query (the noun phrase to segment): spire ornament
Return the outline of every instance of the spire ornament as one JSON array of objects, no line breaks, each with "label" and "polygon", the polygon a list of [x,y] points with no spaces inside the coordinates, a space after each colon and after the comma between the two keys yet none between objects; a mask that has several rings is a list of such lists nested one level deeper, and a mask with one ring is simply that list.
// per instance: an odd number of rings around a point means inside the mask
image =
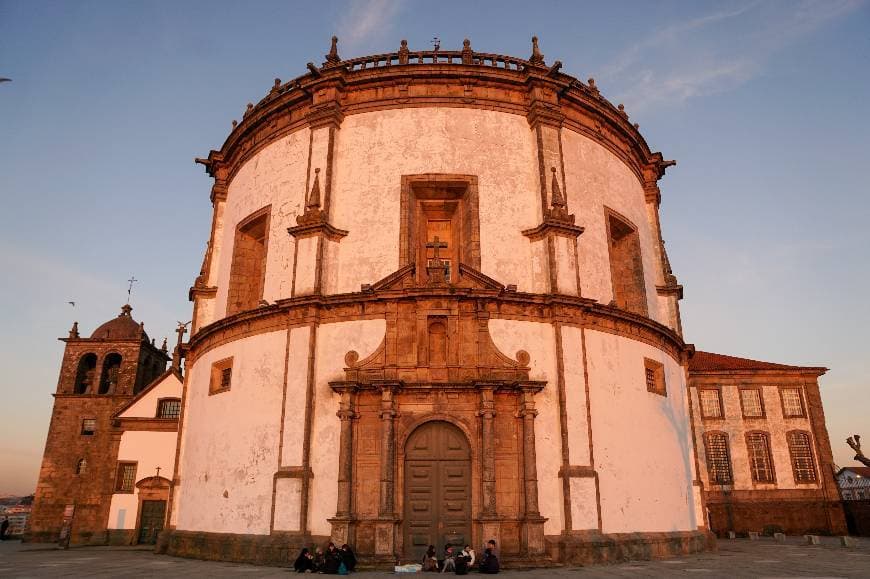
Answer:
[{"label": "spire ornament", "polygon": [[473,52],[471,48],[470,40],[466,38],[463,42],[462,57],[462,64],[468,65],[473,63]]},{"label": "spire ornament", "polygon": [[338,40],[337,36],[332,36],[331,41],[331,45],[329,53],[326,56],[326,64],[330,65],[334,65],[340,63],[341,59],[338,54],[337,46]]},{"label": "spire ornament", "polygon": [[69,334],[68,338],[71,339],[77,339],[80,337],[78,327],[78,322],[76,321],[75,320],[69,332]]},{"label": "spire ornament", "polygon": [[308,201],[306,205],[306,211],[317,211],[320,209],[321,201],[320,202],[319,168],[315,168],[315,178],[310,192],[308,197]]},{"label": "spire ornament", "polygon": [[532,54],[529,59],[530,63],[537,66],[544,66],[544,55],[540,52],[538,44],[538,37],[533,35],[532,40]]},{"label": "spire ornament", "polygon": [[398,52],[399,62],[400,65],[405,65],[409,63],[410,52],[408,48],[408,41],[402,38]]}]

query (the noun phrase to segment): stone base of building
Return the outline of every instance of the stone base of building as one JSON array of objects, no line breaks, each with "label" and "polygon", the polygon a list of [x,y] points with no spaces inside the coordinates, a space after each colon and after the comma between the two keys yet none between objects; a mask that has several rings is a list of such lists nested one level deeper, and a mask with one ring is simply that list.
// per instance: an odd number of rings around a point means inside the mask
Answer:
[{"label": "stone base of building", "polygon": [[133,545],[137,543],[137,531],[134,529],[108,529],[106,533],[107,539],[107,544],[113,546],[118,546]]},{"label": "stone base of building", "polygon": [[716,550],[715,536],[711,532],[698,530],[691,532],[651,532],[604,534],[584,531],[546,537],[550,556],[553,561],[565,565],[582,565],[614,563],[632,560],[666,559],[698,552]]},{"label": "stone base of building", "polygon": [[326,536],[314,536],[300,533],[286,532],[276,532],[270,535],[215,533],[172,530],[161,533],[155,551],[174,556],[210,560],[277,566],[292,566],[302,547],[309,547],[313,544],[326,544],[330,539]]},{"label": "stone base of building", "polygon": [[[688,532],[603,534],[585,532],[545,537],[548,552],[534,557],[504,556],[502,563],[505,569],[523,569],[564,565],[580,565],[610,563],[631,560],[661,559],[716,549],[715,537],[707,531]],[[174,556],[275,566],[291,566],[302,547],[329,542],[330,537],[305,535],[300,533],[277,533],[270,535],[250,535],[170,530],[161,534],[155,551]],[[392,570],[397,560],[391,556],[377,556],[358,553],[359,569],[375,569]]]},{"label": "stone base of building", "polygon": [[815,534],[822,535],[844,535],[848,533],[843,508],[840,502],[810,501],[752,501],[748,502],[716,503],[708,502],[709,515],[711,530],[719,536],[726,536],[731,531],[744,536],[750,532],[758,532],[764,535],[772,535],[775,531],[791,535]]}]

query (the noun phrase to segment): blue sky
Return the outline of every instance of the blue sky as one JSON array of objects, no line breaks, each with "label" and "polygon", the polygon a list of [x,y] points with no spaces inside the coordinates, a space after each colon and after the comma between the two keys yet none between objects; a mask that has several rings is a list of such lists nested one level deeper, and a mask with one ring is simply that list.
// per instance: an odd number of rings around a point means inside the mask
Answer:
[{"label": "blue sky", "polygon": [[771,361],[831,367],[821,384],[836,462],[847,465],[852,457],[843,440],[854,431],[868,436],[870,287],[870,201],[866,175],[870,138],[866,106],[870,99],[870,7],[866,0],[822,0],[706,2],[405,2],[394,0],[343,2],[49,2],[0,0],[0,75],[14,80],[0,85],[0,335],[0,492],[33,492],[64,344],[57,341],[77,319],[84,334],[115,315],[126,300],[126,280],[134,274],[133,314],[158,341],[191,315],[186,291],[197,274],[210,225],[209,178],[191,161],[221,144],[247,103],[259,101],[277,77],[288,79],[305,73],[305,62],[322,62],[331,34],[338,34],[343,58],[396,50],[404,37],[412,49],[426,49],[437,35],[445,49],[459,49],[467,36],[476,50],[527,57],[535,33],[548,62],[562,60],[565,71],[584,80],[592,75],[610,101],[622,102],[653,148],[679,161],[663,180],[662,224],[673,267],[686,291],[682,307],[686,339],[701,349]]}]

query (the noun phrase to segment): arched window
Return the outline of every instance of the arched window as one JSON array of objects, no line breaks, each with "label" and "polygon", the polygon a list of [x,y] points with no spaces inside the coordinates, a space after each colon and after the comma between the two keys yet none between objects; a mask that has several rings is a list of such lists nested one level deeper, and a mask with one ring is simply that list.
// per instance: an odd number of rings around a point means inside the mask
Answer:
[{"label": "arched window", "polygon": [[610,210],[606,210],[607,230],[613,294],[613,299],[617,307],[636,313],[644,315],[648,312],[639,237],[636,227]]},{"label": "arched window", "polygon": [[81,458],[76,462],[75,473],[77,475],[81,475],[87,473],[87,461],[85,458]]},{"label": "arched window", "polygon": [[121,355],[116,353],[110,353],[104,360],[99,389],[98,394],[105,394],[113,393],[117,387],[122,359]]},{"label": "arched window", "polygon": [[710,432],[704,435],[704,440],[706,459],[710,482],[713,484],[733,484],[732,469],[728,444],[728,437],[726,433],[720,432]]},{"label": "arched window", "polygon": [[817,481],[817,477],[812,450],[811,439],[809,433],[802,431],[791,431],[787,433],[787,440],[792,463],[794,477],[795,483],[813,483]]},{"label": "arched window", "polygon": [[746,434],[748,456],[751,475],[754,482],[763,483],[775,483],[775,476],[771,452],[769,434],[765,432],[750,432]]},{"label": "arched window", "polygon": [[74,388],[74,394],[86,394],[93,384],[97,362],[97,356],[93,353],[87,353],[79,361]]},{"label": "arched window", "polygon": [[265,275],[268,237],[271,205],[244,219],[238,226],[235,233],[230,270],[230,277],[228,285],[227,308],[227,316],[243,311],[256,308],[263,295]]}]

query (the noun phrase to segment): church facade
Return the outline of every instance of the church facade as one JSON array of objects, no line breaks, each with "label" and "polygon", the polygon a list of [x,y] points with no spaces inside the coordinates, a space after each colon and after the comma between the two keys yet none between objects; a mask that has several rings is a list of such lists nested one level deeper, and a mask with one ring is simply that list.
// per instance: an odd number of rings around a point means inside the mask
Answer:
[{"label": "church facade", "polygon": [[[686,553],[711,547],[699,401],[689,393],[692,346],[683,341],[679,305],[683,290],[670,269],[659,224],[660,180],[674,162],[651,150],[621,105],[615,106],[601,95],[592,79],[584,83],[546,62],[535,41],[529,59],[475,52],[467,40],[462,50],[411,52],[404,41],[397,53],[342,60],[334,40],[326,61],[290,83],[277,80],[264,99],[249,106],[221,148],[198,160],[214,179],[212,228],[202,268],[190,293],[194,314],[189,341],[177,349],[185,359],[177,439],[161,551],[185,556],[285,564],[298,546],[328,540],[352,544],[362,560],[378,566],[417,560],[428,545],[496,542],[507,565],[585,562]],[[822,422],[812,427],[817,487],[826,479],[830,447]]]}]

